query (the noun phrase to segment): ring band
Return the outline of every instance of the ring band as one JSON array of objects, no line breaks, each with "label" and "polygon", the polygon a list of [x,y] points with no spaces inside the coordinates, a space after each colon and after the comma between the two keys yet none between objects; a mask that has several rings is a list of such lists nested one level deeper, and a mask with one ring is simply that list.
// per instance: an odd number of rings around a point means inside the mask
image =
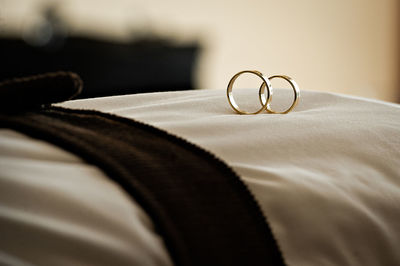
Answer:
[{"label": "ring band", "polygon": [[[228,101],[230,105],[237,113],[242,114],[257,114],[269,109],[269,104],[271,100],[272,92],[272,87],[270,82],[269,79],[265,78],[261,72],[253,70],[244,70],[234,75],[229,82],[227,89],[227,93]],[[241,110],[235,100],[233,96],[233,85],[237,78],[244,73],[250,73],[255,75],[262,79],[263,82],[259,90],[259,97],[262,107],[258,110],[254,112],[249,112]],[[265,95],[265,91],[267,91],[267,96]]]},{"label": "ring band", "polygon": [[[275,114],[286,114],[293,110],[297,104],[300,97],[300,90],[297,84],[293,79],[288,76],[284,75],[275,75],[270,77],[267,79],[271,80],[275,78],[281,78],[287,81],[291,86],[294,92],[294,99],[292,105],[286,110],[281,112],[275,111],[271,109],[268,102],[266,110],[267,112]],[[265,94],[265,90],[260,89],[259,94],[259,98],[260,102],[263,106],[266,104],[265,95],[263,97],[262,94]],[[265,87],[264,82],[261,86],[261,87]]]}]

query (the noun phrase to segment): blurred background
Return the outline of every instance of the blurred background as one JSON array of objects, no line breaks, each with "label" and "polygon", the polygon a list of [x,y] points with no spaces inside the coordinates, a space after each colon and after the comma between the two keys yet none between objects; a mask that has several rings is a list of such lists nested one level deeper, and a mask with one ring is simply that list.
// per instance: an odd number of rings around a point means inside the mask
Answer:
[{"label": "blurred background", "polygon": [[0,0],[0,47],[1,65],[0,77],[4,78],[55,69],[74,70],[83,77],[87,91],[86,97],[140,92],[179,89],[225,89],[231,76],[244,69],[257,69],[268,75],[285,74],[293,77],[303,90],[316,90],[342,93],[396,102],[400,102],[400,0],[338,0],[334,1],[314,0],[250,0],[246,1],[232,0],[145,0]]}]

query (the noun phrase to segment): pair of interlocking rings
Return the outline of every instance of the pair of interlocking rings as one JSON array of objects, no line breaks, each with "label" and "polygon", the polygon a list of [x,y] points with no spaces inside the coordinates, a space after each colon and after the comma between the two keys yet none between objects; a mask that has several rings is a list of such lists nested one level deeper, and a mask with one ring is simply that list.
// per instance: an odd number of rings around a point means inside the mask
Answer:
[{"label": "pair of interlocking rings", "polygon": [[[300,90],[296,82],[291,78],[285,75],[276,75],[266,78],[261,72],[254,70],[244,70],[234,75],[231,79],[228,85],[227,90],[227,95],[230,106],[239,114],[258,114],[264,111],[275,114],[286,114],[293,110],[297,104],[299,100],[300,96]],[[261,104],[261,108],[254,112],[249,112],[241,110],[235,100],[233,96],[233,85],[238,77],[244,73],[248,73],[253,74],[259,77],[263,81],[259,89],[259,100]],[[273,93],[273,89],[270,80],[274,79],[279,78],[286,80],[291,86],[294,92],[294,99],[292,104],[289,108],[284,111],[280,112],[272,110],[270,106],[270,101],[271,103]]]}]

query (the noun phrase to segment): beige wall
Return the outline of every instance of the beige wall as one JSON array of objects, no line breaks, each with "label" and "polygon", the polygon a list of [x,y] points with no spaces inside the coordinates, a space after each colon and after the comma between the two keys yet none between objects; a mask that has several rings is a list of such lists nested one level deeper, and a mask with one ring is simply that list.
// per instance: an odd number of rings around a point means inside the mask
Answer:
[{"label": "beige wall", "polygon": [[[400,79],[399,75],[400,61],[399,46],[400,0],[302,0],[250,0],[246,1],[188,0],[101,0],[60,0],[53,2],[65,3],[61,10],[64,17],[70,21],[74,31],[89,31],[93,34],[123,39],[134,30],[138,31],[150,31],[172,37],[179,42],[200,41],[204,48],[199,61],[197,74],[197,87],[225,89],[228,81],[233,74],[244,69],[257,69],[268,75],[277,74],[286,74],[294,77],[302,89],[330,91],[393,101],[398,101],[400,92]],[[28,20],[28,15],[20,15],[39,2],[50,2],[43,0],[0,0],[0,25],[6,33],[11,27],[22,28],[21,20]]]}]

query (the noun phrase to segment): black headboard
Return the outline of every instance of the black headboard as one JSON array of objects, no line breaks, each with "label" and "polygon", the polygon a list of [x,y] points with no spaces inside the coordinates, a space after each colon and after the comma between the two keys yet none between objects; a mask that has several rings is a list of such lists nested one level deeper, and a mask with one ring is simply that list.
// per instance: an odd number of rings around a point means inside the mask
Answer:
[{"label": "black headboard", "polygon": [[2,61],[0,73],[0,80],[58,70],[73,71],[80,75],[84,83],[84,90],[80,97],[83,98],[133,93],[159,91],[193,89],[193,75],[199,47],[196,43],[185,45],[176,45],[169,41],[158,39],[146,39],[133,41],[128,43],[99,40],[85,37],[69,37],[61,40],[55,45],[39,46],[31,45],[21,39],[0,38],[0,52]]}]

